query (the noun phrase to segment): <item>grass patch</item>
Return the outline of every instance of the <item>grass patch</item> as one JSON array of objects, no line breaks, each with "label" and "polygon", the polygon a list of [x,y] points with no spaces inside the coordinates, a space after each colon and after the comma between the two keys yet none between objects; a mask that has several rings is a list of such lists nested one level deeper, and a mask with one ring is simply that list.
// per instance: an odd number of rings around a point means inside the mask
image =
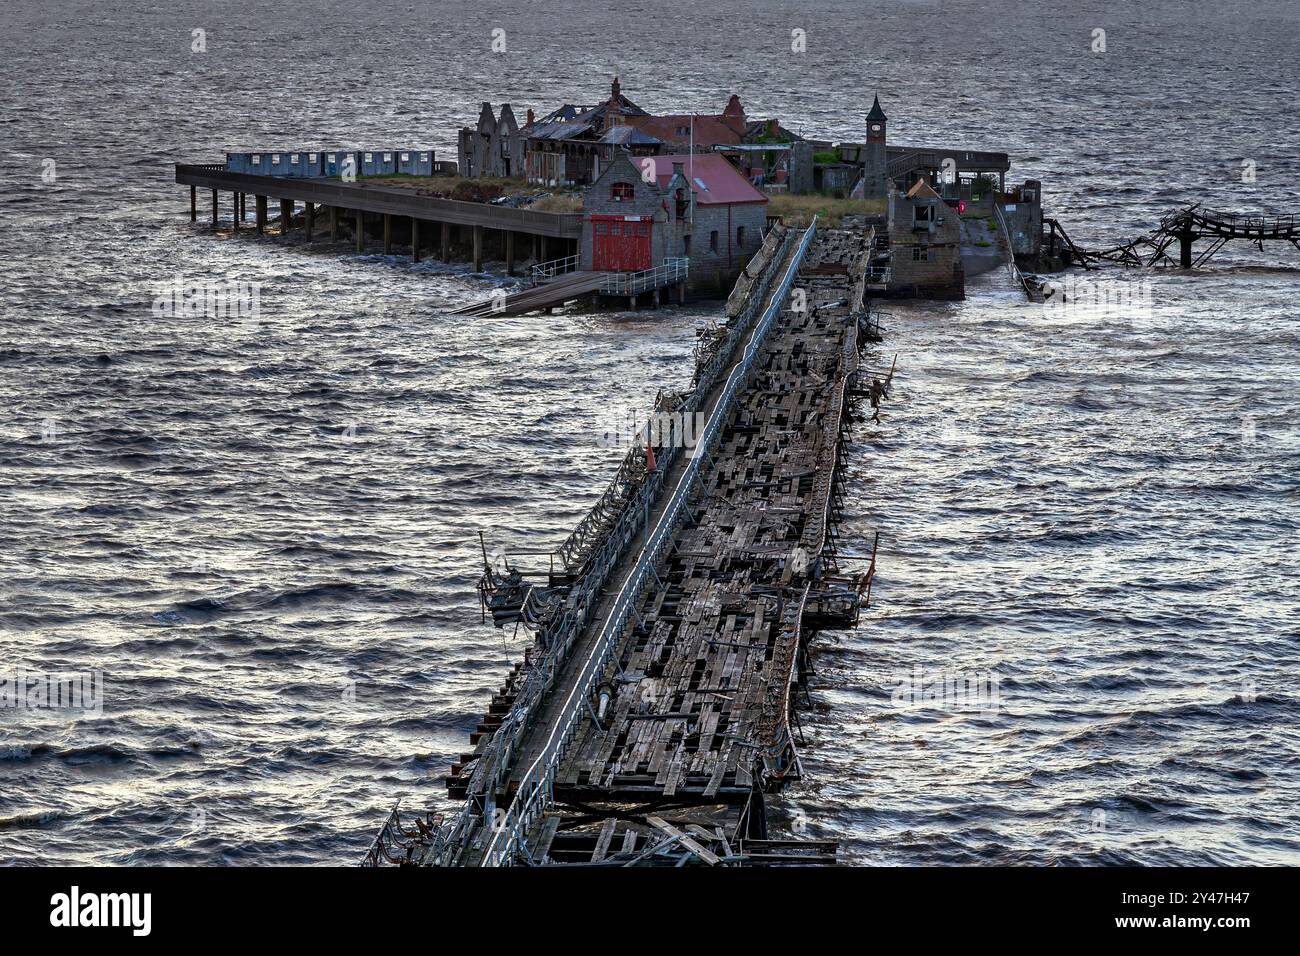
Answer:
[{"label": "grass patch", "polygon": [[555,213],[574,213],[581,212],[583,208],[583,199],[581,194],[577,192],[546,196],[525,207],[531,210]]},{"label": "grass patch", "polygon": [[768,215],[779,215],[789,224],[806,224],[817,214],[820,224],[832,228],[839,226],[844,215],[884,215],[887,208],[887,202],[884,198],[869,200],[841,199],[816,194],[794,195],[783,193],[770,196],[767,211]]}]

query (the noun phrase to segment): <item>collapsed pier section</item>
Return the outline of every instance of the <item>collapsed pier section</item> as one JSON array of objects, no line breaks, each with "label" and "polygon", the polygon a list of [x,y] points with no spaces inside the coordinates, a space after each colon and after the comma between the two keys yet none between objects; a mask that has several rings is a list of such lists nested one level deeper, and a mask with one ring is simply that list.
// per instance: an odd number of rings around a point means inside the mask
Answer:
[{"label": "collapsed pier section", "polygon": [[842,572],[834,527],[843,499],[842,446],[855,402],[886,387],[878,380],[865,389],[859,347],[876,334],[863,300],[867,250],[863,232],[813,229],[798,237],[774,233],[759,268],[741,280],[725,326],[702,335],[694,391],[685,396],[661,395],[656,410],[698,413],[705,420],[700,443],[685,452],[670,434],[647,450],[632,449],[600,503],[554,556],[544,584],[530,584],[519,568],[488,569],[483,582],[485,604],[498,624],[522,623],[536,631],[536,642],[498,696],[448,781],[452,794],[466,797],[465,809],[448,823],[405,834],[393,820],[379,836],[373,860],[441,865],[640,865],[826,863],[834,860],[835,841],[781,840],[768,833],[767,795],[801,776],[795,691],[807,672],[809,641],[819,628],[851,626],[868,599],[875,558],[855,575]]}]

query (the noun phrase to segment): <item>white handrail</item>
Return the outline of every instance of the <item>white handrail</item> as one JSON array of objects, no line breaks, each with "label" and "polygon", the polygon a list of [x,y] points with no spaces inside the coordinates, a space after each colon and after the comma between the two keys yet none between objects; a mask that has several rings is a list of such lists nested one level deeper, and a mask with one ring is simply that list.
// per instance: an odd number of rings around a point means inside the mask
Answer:
[{"label": "white handrail", "polygon": [[[674,528],[705,456],[697,454],[689,459],[651,537],[647,541],[636,566],[620,591],[610,615],[585,662],[580,676],[561,708],[561,716],[536,759],[522,777],[518,789],[485,850],[483,861],[488,866],[509,865],[536,813],[540,812],[552,794],[555,773],[571,736],[575,733],[585,706],[616,644],[615,640],[631,614],[632,606]],[[719,436],[733,399],[751,368],[759,346],[779,312],[816,229],[815,216],[791,261],[762,319],[754,328],[740,360],[735,364],[702,432],[701,445],[708,449]]]}]

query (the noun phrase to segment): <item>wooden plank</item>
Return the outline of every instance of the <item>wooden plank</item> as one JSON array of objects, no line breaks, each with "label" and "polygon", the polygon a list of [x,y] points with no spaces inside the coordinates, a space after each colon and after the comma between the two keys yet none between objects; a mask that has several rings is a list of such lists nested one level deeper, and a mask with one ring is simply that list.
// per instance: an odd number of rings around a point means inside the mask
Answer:
[{"label": "wooden plank", "polygon": [[667,836],[677,838],[678,842],[708,864],[715,865],[720,862],[720,858],[695,840],[659,817],[651,815],[646,817],[647,822],[664,832]]},{"label": "wooden plank", "polygon": [[599,862],[605,858],[609,846],[617,827],[618,819],[610,817],[604,821],[591,859],[593,863]]}]

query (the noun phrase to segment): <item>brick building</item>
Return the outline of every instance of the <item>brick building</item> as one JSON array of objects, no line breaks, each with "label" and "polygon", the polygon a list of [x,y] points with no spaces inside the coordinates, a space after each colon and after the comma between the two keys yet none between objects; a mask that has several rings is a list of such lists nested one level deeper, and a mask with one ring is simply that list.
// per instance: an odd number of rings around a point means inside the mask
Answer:
[{"label": "brick building", "polygon": [[664,258],[683,257],[690,259],[690,287],[694,290],[725,292],[750,256],[761,247],[768,198],[747,181],[724,157],[716,154],[688,154],[633,157],[624,151],[611,161],[584,194],[584,218],[580,252],[580,269],[600,271],[638,271],[662,265]]},{"label": "brick building", "polygon": [[888,230],[890,253],[889,294],[959,299],[964,297],[964,272],[961,256],[961,230],[959,216],[930,185],[920,179],[905,193],[891,192],[888,199]]}]

